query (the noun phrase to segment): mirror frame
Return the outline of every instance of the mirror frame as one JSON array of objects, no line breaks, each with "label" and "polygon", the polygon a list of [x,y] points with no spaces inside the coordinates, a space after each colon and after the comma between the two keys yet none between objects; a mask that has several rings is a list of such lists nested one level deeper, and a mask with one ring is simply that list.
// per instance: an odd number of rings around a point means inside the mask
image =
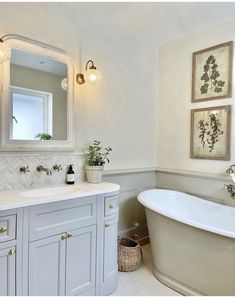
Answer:
[{"label": "mirror frame", "polygon": [[52,140],[48,141],[44,140],[14,140],[10,139],[10,120],[9,122],[11,101],[10,91],[10,61],[4,62],[0,67],[0,83],[1,91],[0,95],[1,103],[1,108],[0,115],[1,113],[0,146],[0,151],[54,151],[75,150],[75,122],[74,101],[74,97],[75,67],[72,58],[63,50],[55,48],[52,46],[29,39],[13,35],[8,35],[7,38],[4,38],[4,42],[12,49],[16,49],[47,57],[66,64],[68,71],[67,109],[67,140]]}]

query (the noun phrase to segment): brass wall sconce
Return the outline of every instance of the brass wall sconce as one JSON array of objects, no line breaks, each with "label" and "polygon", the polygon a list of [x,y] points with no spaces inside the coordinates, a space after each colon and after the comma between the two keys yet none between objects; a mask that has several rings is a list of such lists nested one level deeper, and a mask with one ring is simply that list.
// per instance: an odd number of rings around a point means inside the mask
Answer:
[{"label": "brass wall sconce", "polygon": [[[76,76],[76,81],[77,83],[82,85],[83,84],[86,82],[90,84],[91,84],[95,85],[100,79],[101,81],[102,76],[100,71],[96,68],[93,61],[92,60],[88,60],[88,61],[86,64],[85,72],[84,74],[80,73],[79,72]],[[89,63],[91,64],[88,68]]]}]

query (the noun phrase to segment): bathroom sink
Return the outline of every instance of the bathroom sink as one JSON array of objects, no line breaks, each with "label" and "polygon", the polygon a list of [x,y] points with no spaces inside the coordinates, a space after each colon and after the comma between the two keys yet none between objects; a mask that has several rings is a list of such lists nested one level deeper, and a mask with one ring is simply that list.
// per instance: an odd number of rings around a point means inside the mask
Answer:
[{"label": "bathroom sink", "polygon": [[36,198],[43,197],[58,196],[71,194],[77,192],[81,190],[81,187],[79,186],[57,186],[59,187],[44,188],[31,190],[27,190],[22,192],[21,191],[19,195],[23,197],[34,197]]}]

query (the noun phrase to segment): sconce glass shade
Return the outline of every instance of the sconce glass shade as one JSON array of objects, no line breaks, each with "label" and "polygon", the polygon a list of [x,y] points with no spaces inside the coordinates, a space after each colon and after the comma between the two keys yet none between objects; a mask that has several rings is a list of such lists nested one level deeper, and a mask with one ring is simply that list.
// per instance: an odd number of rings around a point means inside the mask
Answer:
[{"label": "sconce glass shade", "polygon": [[96,83],[102,79],[102,75],[100,71],[96,69],[92,68],[86,70],[84,75],[85,77],[85,81],[90,84],[95,85]]},{"label": "sconce glass shade", "polygon": [[5,62],[9,60],[10,60],[11,56],[11,51],[10,47],[6,44],[0,41],[0,64]]},{"label": "sconce glass shade", "polygon": [[67,91],[68,87],[68,82],[67,77],[65,78],[61,81],[61,86],[64,91]]}]

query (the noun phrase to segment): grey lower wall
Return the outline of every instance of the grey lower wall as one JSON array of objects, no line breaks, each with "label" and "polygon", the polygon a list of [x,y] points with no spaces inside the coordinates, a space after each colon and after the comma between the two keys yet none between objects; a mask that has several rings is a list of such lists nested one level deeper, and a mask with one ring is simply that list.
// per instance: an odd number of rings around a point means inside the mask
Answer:
[{"label": "grey lower wall", "polygon": [[[155,188],[156,184],[156,177],[155,172],[138,172],[140,173],[117,174],[105,175],[103,179],[104,181],[111,182],[119,184],[121,188],[119,198],[119,232],[120,236],[127,236],[131,234],[135,233],[141,236],[145,236],[147,234],[146,221],[144,207],[138,202],[137,197],[138,193],[146,189]],[[134,226],[135,222],[139,223],[140,227],[136,230]]]},{"label": "grey lower wall", "polygon": [[193,176],[189,173],[187,174],[164,172],[158,172],[157,170],[156,177],[156,186],[160,188],[164,188],[171,189],[195,195],[205,199],[219,203],[224,204],[235,207],[235,202],[224,188],[224,184],[233,183],[227,178],[220,178]]}]

